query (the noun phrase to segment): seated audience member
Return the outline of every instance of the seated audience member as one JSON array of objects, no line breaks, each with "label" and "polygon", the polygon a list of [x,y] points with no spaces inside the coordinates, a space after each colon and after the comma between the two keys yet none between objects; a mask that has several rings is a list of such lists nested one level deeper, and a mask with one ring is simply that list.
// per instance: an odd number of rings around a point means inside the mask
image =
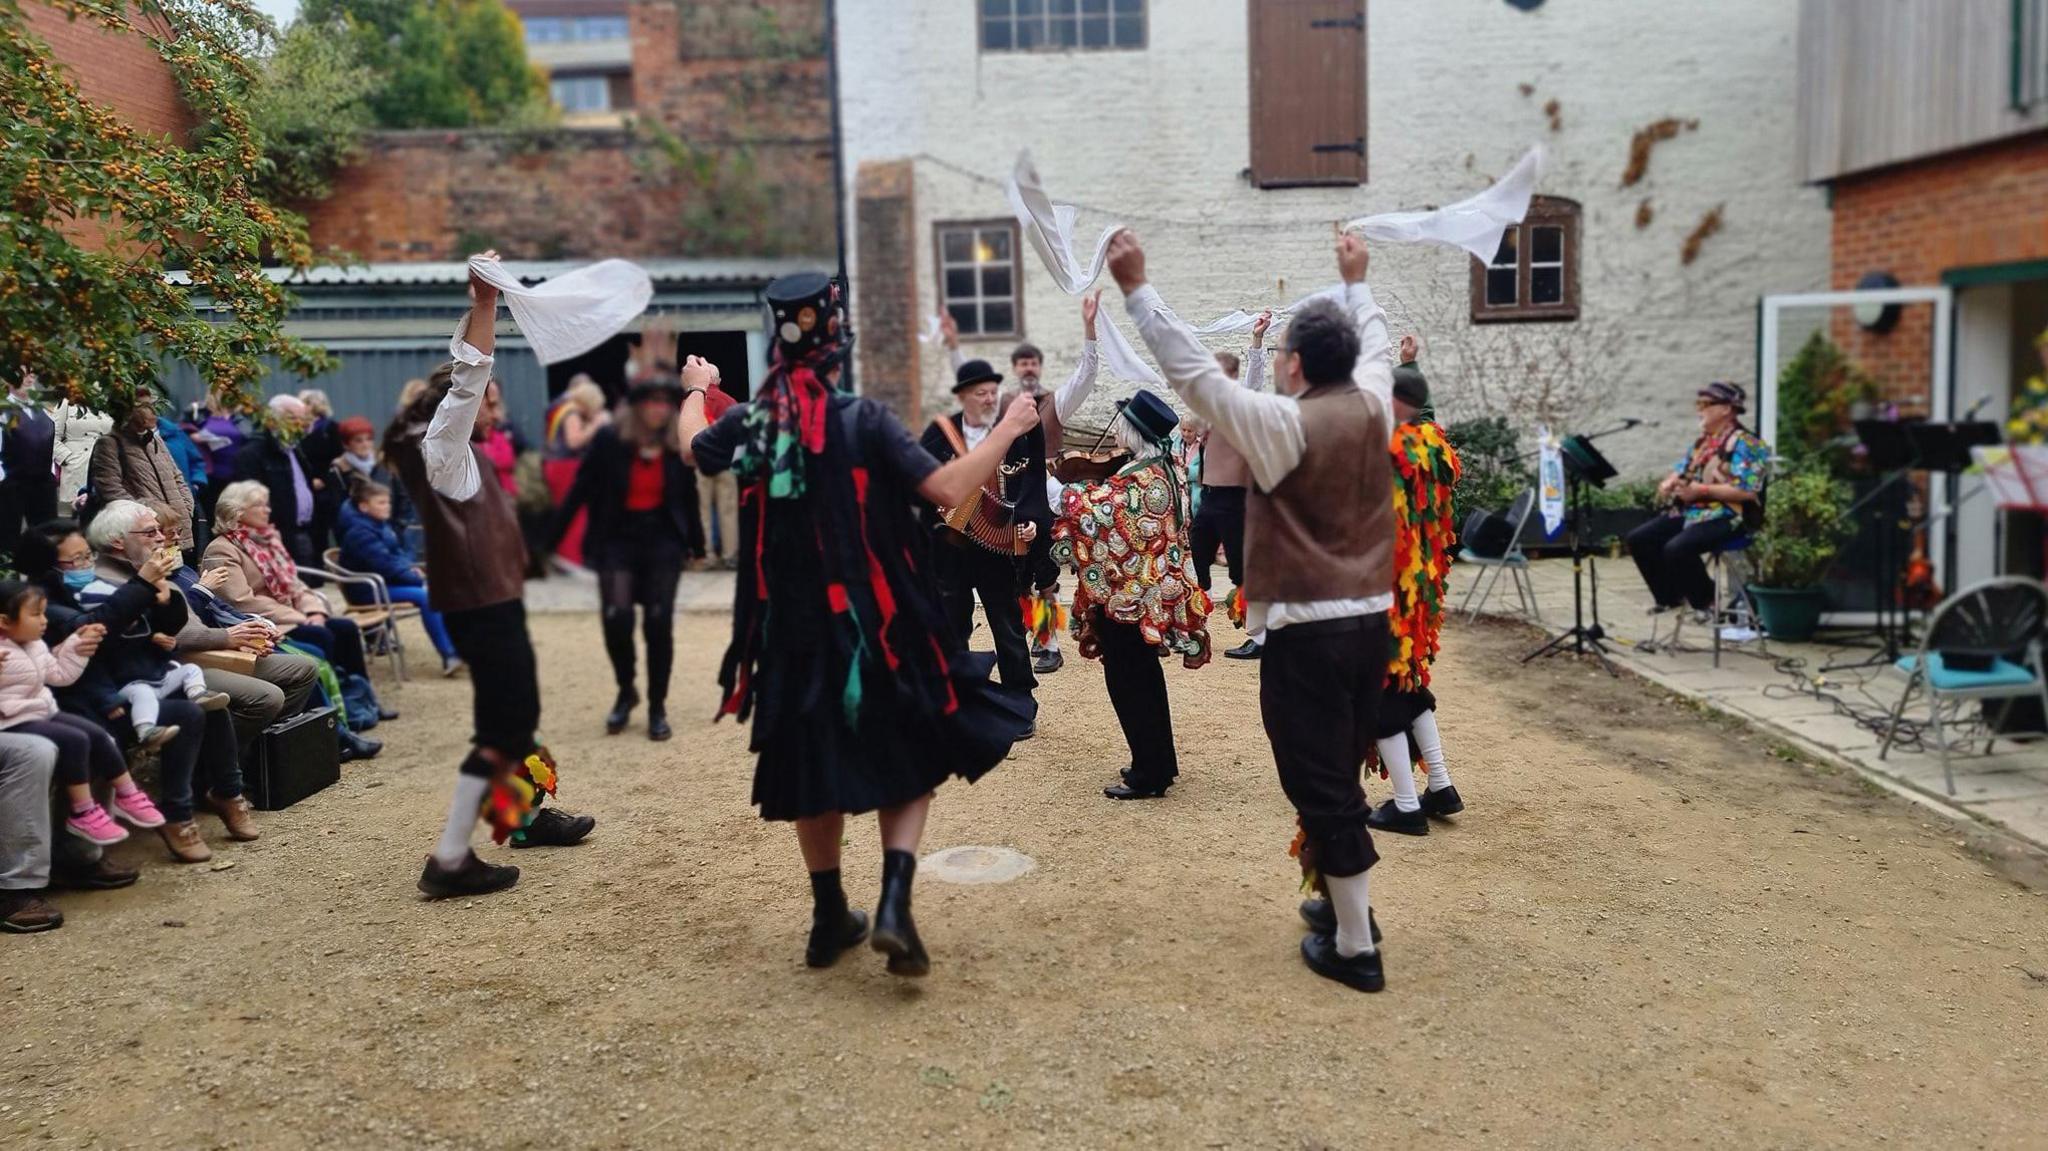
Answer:
[{"label": "seated audience member", "polygon": [[0,933],[26,934],[60,928],[64,915],[42,897],[51,880],[52,850],[50,811],[48,797],[57,761],[56,747],[49,740],[0,730]]},{"label": "seated audience member", "polygon": [[270,620],[286,630],[286,637],[318,652],[342,673],[368,677],[359,625],[344,615],[336,614],[326,598],[301,581],[297,565],[272,521],[269,490],[255,481],[239,481],[222,492],[215,510],[216,537],[207,548],[201,566],[203,570],[225,569],[218,592],[234,609]]},{"label": "seated audience member", "polygon": [[[393,493],[382,484],[362,480],[356,484],[350,502],[343,507],[339,523],[341,566],[350,570],[382,576],[393,602],[414,604],[420,609],[420,620],[442,662],[443,675],[452,675],[462,666],[439,614],[430,607],[425,577],[417,558],[408,550],[393,527]],[[351,585],[344,589],[353,602],[370,602],[369,589]]]},{"label": "seated audience member", "polygon": [[[98,622],[107,628],[106,636],[77,685],[58,693],[60,706],[105,722],[121,735],[128,729],[122,702],[109,688],[135,679],[160,679],[172,657],[154,637],[179,635],[190,613],[168,579],[179,563],[155,514],[135,501],[115,501],[99,512],[83,541],[69,525],[48,525],[45,531],[58,566],[42,580],[50,599],[51,638],[61,641],[77,628]],[[158,830],[175,861],[201,863],[213,857],[194,819],[195,791],[204,788],[197,801],[222,818],[232,839],[256,839],[252,812],[245,797],[233,725],[225,711],[206,713],[196,701],[175,696],[159,701],[160,725],[179,729],[161,750],[158,806],[167,822]]]},{"label": "seated audience member", "polygon": [[[414,521],[414,514],[405,493],[378,455],[375,428],[368,419],[353,417],[339,422],[337,428],[343,444],[343,452],[333,461],[331,485],[340,493],[340,507],[346,507],[358,482],[373,482],[389,488],[392,494],[392,524],[400,528]],[[340,528],[336,527],[335,546],[341,545]]]},{"label": "seated audience member", "polygon": [[1655,615],[1689,606],[1702,622],[1711,621],[1721,605],[1714,604],[1715,585],[1702,559],[1761,517],[1760,497],[1769,457],[1769,447],[1739,423],[1746,406],[1746,394],[1738,384],[1716,381],[1698,390],[1696,399],[1701,435],[1658,485],[1658,497],[1669,509],[1627,534],[1626,544],[1655,600],[1649,614]]},{"label": "seated audience member", "polygon": [[[256,656],[248,674],[211,667],[203,669],[208,687],[227,693],[243,763],[253,755],[262,732],[280,718],[304,711],[319,685],[319,668],[315,659],[277,647],[284,630],[267,620],[238,612],[216,593],[227,577],[225,568],[203,573],[184,565],[170,575],[171,584],[184,596],[191,618],[177,637],[179,652],[240,651]],[[382,745],[342,731],[338,742],[343,760],[373,757]],[[146,504],[160,517],[162,509]]]},{"label": "seated audience member", "polygon": [[[53,651],[45,642],[47,596],[36,583],[0,579],[0,729],[47,739],[58,747],[57,780],[65,792],[67,833],[104,848],[129,838],[123,823],[144,831],[162,827],[166,820],[135,782],[116,741],[104,728],[80,716],[61,713],[50,687],[76,683],[107,633],[103,625],[93,624],[77,629]],[[104,808],[95,796],[95,784],[113,789],[109,802]]]}]

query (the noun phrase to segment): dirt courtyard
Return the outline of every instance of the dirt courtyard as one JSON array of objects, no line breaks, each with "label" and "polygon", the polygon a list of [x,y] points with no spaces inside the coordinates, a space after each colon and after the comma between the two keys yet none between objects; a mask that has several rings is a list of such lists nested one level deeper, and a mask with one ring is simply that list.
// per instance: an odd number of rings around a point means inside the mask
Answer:
[{"label": "dirt courtyard", "polygon": [[[1383,837],[1372,893],[1386,936],[1388,991],[1365,996],[1314,977],[1300,963],[1292,825],[1257,721],[1255,664],[1169,670],[1184,781],[1163,802],[1114,804],[1099,794],[1125,760],[1097,667],[1075,659],[1042,685],[1041,735],[980,784],[941,791],[925,846],[1008,845],[1034,857],[1037,869],[1004,886],[919,882],[916,914],[936,967],[925,981],[894,980],[865,948],[822,973],[801,965],[809,897],[791,832],[753,817],[742,730],[710,723],[725,619],[680,617],[676,741],[601,734],[611,687],[594,616],[536,616],[550,739],[564,767],[564,805],[601,819],[587,845],[550,852],[483,851],[525,869],[514,891],[470,902],[426,903],[413,890],[469,729],[469,682],[420,679],[386,696],[405,714],[377,731],[389,750],[307,803],[263,818],[260,843],[227,846],[209,821],[218,867],[173,868],[154,839],[116,849],[146,873],[124,892],[61,894],[62,931],[0,940],[0,1145],[11,1147],[1207,1147],[2048,1147],[2048,900],[1977,856],[1965,832],[1853,779],[1775,757],[1766,743],[1637,685],[1561,660],[1519,667],[1527,634],[1504,626],[1450,627],[1437,679],[1447,751],[1469,810],[1426,838]],[[872,816],[849,823],[848,893],[872,908],[880,858]]]}]

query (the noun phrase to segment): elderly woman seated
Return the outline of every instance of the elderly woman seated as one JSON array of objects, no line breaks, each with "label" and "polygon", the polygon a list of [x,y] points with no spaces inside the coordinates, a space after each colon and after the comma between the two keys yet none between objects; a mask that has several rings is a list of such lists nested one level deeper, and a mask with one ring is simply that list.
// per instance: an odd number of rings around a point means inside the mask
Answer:
[{"label": "elderly woman seated", "polygon": [[355,621],[335,611],[324,596],[307,586],[272,520],[269,491],[262,483],[247,480],[227,485],[215,506],[215,537],[206,548],[201,563],[202,571],[226,570],[215,593],[238,611],[270,620],[285,630],[286,638],[318,652],[341,673],[367,677],[362,634]]}]

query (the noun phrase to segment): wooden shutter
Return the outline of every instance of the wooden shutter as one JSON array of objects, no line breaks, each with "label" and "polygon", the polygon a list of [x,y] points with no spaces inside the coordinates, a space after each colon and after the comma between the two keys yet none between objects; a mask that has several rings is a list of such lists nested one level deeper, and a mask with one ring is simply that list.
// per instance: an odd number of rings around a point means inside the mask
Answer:
[{"label": "wooden shutter", "polygon": [[1361,184],[1366,181],[1366,39],[1365,0],[1249,0],[1251,170],[1253,182],[1260,187]]}]

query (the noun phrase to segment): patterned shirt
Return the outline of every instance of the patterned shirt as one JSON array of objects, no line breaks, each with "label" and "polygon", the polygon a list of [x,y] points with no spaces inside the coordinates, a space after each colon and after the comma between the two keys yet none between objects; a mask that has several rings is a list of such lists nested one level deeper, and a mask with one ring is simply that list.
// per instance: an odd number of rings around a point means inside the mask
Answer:
[{"label": "patterned shirt", "polygon": [[[1674,472],[1693,483],[1733,485],[1746,492],[1756,492],[1762,487],[1769,458],[1769,447],[1757,436],[1737,426],[1724,433],[1702,435],[1687,454],[1674,464]],[[1742,514],[1738,506],[1722,501],[1703,501],[1689,504],[1684,509],[1684,521],[1689,525]]]}]

